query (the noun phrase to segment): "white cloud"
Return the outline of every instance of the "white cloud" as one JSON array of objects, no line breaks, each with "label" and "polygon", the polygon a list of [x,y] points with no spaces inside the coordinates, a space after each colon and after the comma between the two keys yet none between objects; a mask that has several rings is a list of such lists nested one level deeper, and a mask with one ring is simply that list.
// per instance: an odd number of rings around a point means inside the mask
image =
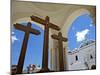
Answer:
[{"label": "white cloud", "polygon": [[12,43],[14,43],[14,41],[19,40],[15,37],[17,36],[12,36]]},{"label": "white cloud", "polygon": [[14,41],[18,40],[14,34],[14,32],[12,32],[12,43],[14,43]]},{"label": "white cloud", "polygon": [[82,31],[76,33],[77,41],[78,42],[80,42],[86,39],[85,38],[86,35],[89,31],[89,29],[86,29]]}]

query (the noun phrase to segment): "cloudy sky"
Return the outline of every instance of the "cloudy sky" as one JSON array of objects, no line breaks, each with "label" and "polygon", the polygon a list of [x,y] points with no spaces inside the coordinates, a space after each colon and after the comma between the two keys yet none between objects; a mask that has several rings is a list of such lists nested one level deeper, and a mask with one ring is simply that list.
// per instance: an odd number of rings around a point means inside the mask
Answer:
[{"label": "cloudy sky", "polygon": [[12,32],[12,43],[13,43],[17,40],[18,40],[14,32]]},{"label": "cloudy sky", "polygon": [[76,36],[77,42],[80,42],[86,39],[86,35],[89,33],[89,29],[85,29],[81,31],[76,33]]},{"label": "cloudy sky", "polygon": [[[30,34],[28,42],[27,50],[25,58],[24,66],[24,70],[29,64],[34,64],[38,66],[40,65],[41,68],[42,64],[41,66],[42,62],[42,54],[43,44],[43,40],[44,32],[41,28],[34,24],[32,24],[32,28],[34,28],[40,31],[42,33],[39,35]],[[18,58],[20,53],[23,40],[24,36],[25,33],[22,31],[18,30],[14,28],[13,27],[12,34],[12,64],[17,64],[18,62]],[[25,25],[28,23],[23,23],[21,24]]]},{"label": "cloudy sky", "polygon": [[69,49],[72,50],[75,48],[78,48],[83,41],[86,40],[95,40],[95,26],[93,24],[92,18],[88,15],[86,14],[84,15],[82,15],[77,18],[72,24],[68,33],[68,37],[69,41],[68,40]]}]

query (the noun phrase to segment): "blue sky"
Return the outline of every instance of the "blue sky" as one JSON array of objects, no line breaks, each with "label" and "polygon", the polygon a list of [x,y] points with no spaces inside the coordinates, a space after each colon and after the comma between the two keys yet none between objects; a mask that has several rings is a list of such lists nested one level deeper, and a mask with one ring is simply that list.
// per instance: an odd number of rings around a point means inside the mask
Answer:
[{"label": "blue sky", "polygon": [[96,29],[94,25],[93,26],[93,21],[91,17],[89,15],[85,14],[83,15],[82,15],[75,19],[70,28],[68,34],[68,41],[69,39],[68,44],[69,50],[72,50],[79,47],[82,42],[87,39],[88,40],[95,40],[96,36],[95,38],[95,29]]},{"label": "blue sky", "polygon": [[[26,55],[24,65],[24,70],[26,67],[27,66],[30,64],[34,64],[38,66],[39,64],[41,67],[42,61],[42,54],[43,44],[43,40],[44,32],[41,28],[34,24],[32,24],[32,28],[34,28],[40,31],[42,33],[39,35],[30,34],[29,40],[28,43]],[[12,33],[12,64],[17,64],[18,62],[18,58],[20,53],[23,40],[25,32],[24,34],[24,32],[13,28]],[[21,24],[25,25],[28,23],[22,23]]]},{"label": "blue sky", "polygon": [[[91,17],[89,15],[85,14],[86,15],[82,15],[75,19],[75,20],[72,24],[69,30],[68,35],[68,46],[70,50],[73,50],[74,48],[78,48],[82,42],[86,39],[91,40],[89,39],[95,40],[95,26],[93,26],[93,22]],[[42,64],[42,57],[43,43],[44,31],[38,26],[34,24],[32,24],[32,28],[34,28],[40,31],[42,33],[39,35],[30,34],[29,40],[28,43],[26,55],[24,65],[24,69],[30,64],[40,65],[41,68]],[[25,33],[24,32],[13,28],[12,31],[12,64],[16,64],[18,63],[18,59],[20,52],[24,36]],[[23,22],[25,23],[20,23],[24,25],[28,24],[27,23]],[[49,60],[50,62],[50,57]],[[50,63],[49,66],[50,68]]]}]

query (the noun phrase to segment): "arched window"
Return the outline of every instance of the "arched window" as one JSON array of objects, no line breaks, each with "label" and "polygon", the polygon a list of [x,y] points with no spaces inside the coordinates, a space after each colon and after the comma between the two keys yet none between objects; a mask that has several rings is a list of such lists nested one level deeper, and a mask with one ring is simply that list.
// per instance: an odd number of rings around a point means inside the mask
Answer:
[{"label": "arched window", "polygon": [[81,15],[74,20],[68,32],[68,45],[70,51],[71,49],[71,51],[76,49],[74,48],[79,48],[82,43],[84,43],[84,41],[89,40],[95,40],[95,26],[93,22],[93,20],[89,14],[83,14],[85,15]]},{"label": "arched window", "polygon": [[[43,44],[44,30],[37,25],[33,23],[32,24],[32,28],[36,29],[40,31],[40,35],[38,35],[30,34],[29,36],[27,48],[25,59],[24,64],[24,68],[22,69],[26,69],[28,65],[29,67],[29,64],[32,64],[38,66],[39,64],[41,68],[42,64],[42,56]],[[25,33],[22,31],[18,30],[14,28],[12,30],[13,35],[12,33],[12,39],[14,39],[12,43],[12,62],[11,60],[12,65],[15,64],[13,65],[17,65],[20,53],[23,40],[24,36]],[[19,23],[23,25],[27,25],[27,22],[23,22],[25,23]]]}]

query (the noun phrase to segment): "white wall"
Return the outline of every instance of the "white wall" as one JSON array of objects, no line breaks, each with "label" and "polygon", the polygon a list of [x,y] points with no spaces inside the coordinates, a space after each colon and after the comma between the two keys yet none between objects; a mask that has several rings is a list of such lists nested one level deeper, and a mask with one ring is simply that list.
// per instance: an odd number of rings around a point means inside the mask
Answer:
[{"label": "white wall", "polygon": [[[92,65],[96,65],[95,59],[96,61],[95,54],[95,48],[96,50],[95,46],[95,42],[93,43],[92,43],[88,45],[78,49],[80,51],[76,53],[75,53],[71,55],[70,53],[68,56],[68,58],[69,62],[68,60],[70,67],[69,65],[69,70],[77,70],[84,69],[88,69],[88,66],[90,70]],[[78,60],[77,62],[75,58],[76,54],[78,56]],[[94,56],[93,57],[93,59],[90,59],[90,55]],[[88,65],[87,67],[84,63],[86,62]],[[70,64],[73,63],[72,65]]]}]

